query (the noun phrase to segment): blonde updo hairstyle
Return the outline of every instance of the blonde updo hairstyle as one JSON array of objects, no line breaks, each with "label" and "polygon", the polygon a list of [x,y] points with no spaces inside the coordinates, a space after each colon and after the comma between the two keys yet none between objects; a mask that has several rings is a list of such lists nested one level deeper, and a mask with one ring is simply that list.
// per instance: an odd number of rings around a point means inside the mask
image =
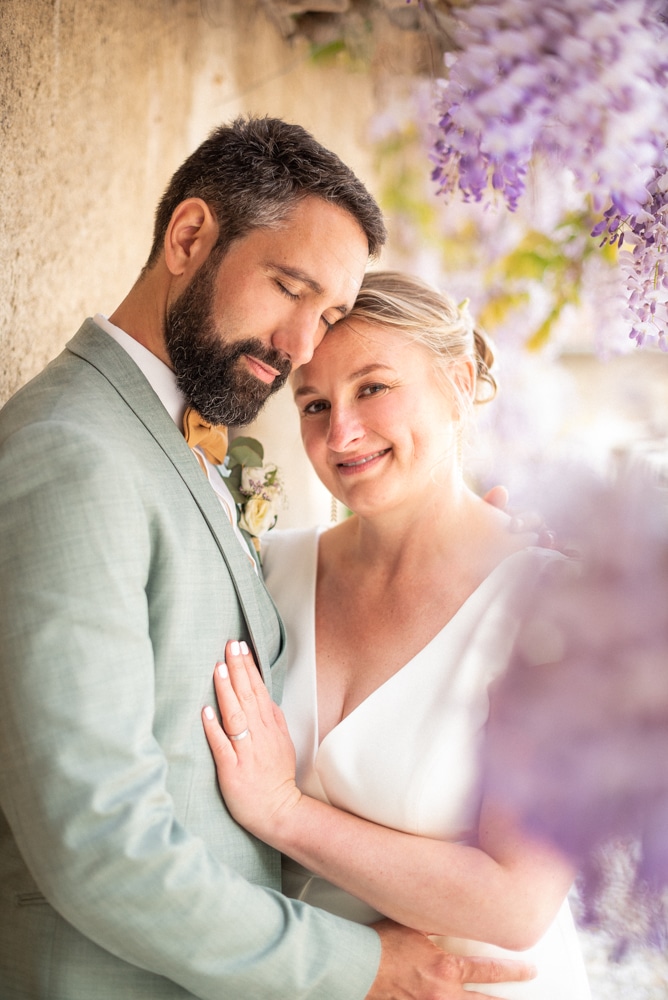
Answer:
[{"label": "blonde updo hairstyle", "polygon": [[[344,321],[362,320],[387,327],[404,336],[411,342],[422,345],[433,355],[436,374],[442,378],[444,386],[454,393],[461,419],[469,415],[472,404],[490,401],[496,395],[497,385],[491,370],[494,359],[492,349],[485,335],[475,328],[466,304],[460,308],[451,296],[437,291],[421,279],[412,275],[389,271],[369,271],[364,278],[354,306]],[[458,363],[464,358],[471,358],[475,371],[475,383],[471,396],[461,390],[456,377]]]}]

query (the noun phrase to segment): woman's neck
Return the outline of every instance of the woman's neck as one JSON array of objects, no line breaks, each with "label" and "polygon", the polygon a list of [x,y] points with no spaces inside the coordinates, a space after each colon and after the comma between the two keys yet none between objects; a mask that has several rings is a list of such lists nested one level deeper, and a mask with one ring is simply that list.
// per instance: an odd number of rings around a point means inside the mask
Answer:
[{"label": "woman's neck", "polygon": [[396,508],[376,513],[357,513],[339,526],[341,545],[345,547],[350,562],[361,568],[373,566],[378,572],[383,569],[394,576],[400,568],[424,567],[435,559],[442,565],[443,560],[466,547],[480,535],[488,535],[492,525],[507,520],[504,515],[483,503],[461,480],[445,487],[440,485],[422,493],[416,493],[411,502]]}]

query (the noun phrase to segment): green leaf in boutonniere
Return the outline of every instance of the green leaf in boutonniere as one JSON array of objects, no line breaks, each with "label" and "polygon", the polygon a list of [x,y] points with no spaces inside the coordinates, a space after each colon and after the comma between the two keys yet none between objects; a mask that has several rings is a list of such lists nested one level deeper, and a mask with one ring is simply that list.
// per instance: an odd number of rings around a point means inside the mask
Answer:
[{"label": "green leaf in boutonniere", "polygon": [[275,525],[279,509],[285,505],[285,498],[283,482],[276,464],[264,464],[264,449],[257,440],[247,437],[237,437],[229,446],[223,472],[227,484],[239,510],[239,527],[250,534],[259,552],[259,537]]},{"label": "green leaf in boutonniere", "polygon": [[227,485],[235,500],[238,505],[243,505],[249,497],[241,491],[241,480],[244,468],[257,468],[263,466],[264,452],[263,446],[255,439],[248,437],[238,437],[229,445],[224,465],[225,469],[230,471],[225,477]]}]

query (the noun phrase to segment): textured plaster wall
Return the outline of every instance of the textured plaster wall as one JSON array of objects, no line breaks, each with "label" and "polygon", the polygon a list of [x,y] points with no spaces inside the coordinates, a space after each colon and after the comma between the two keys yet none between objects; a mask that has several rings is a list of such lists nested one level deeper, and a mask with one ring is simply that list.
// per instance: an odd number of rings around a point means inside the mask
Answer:
[{"label": "textured plaster wall", "polygon": [[[257,0],[0,0],[0,404],[59,352],[87,314],[112,312],[134,281],[148,252],[154,207],[171,173],[215,124],[245,112],[277,115],[303,124],[354,168],[373,190],[372,170],[363,140],[373,104],[372,84],[366,75],[313,66],[305,43],[286,43]],[[300,523],[315,487],[298,458],[298,431],[287,393],[257,426],[272,457],[289,467],[292,501],[282,523]]]}]

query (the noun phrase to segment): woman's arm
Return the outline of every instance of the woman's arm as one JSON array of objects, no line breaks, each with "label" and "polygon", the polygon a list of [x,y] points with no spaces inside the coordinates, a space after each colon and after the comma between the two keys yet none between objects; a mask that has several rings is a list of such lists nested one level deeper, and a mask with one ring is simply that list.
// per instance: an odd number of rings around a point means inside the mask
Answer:
[{"label": "woman's arm", "polygon": [[[511,818],[490,802],[482,802],[477,846],[468,846],[407,834],[368,821],[300,793],[295,781],[295,756],[283,715],[269,696],[250,655],[231,642],[226,652],[226,662],[216,669],[215,682],[224,731],[210,708],[203,710],[204,726],[215,758],[221,790],[234,817],[253,834],[395,920],[428,933],[481,940],[517,951],[531,946],[547,929],[568,891],[575,873],[570,863],[549,844],[528,837]],[[250,735],[231,742],[225,734],[237,735],[248,729]]]}]

